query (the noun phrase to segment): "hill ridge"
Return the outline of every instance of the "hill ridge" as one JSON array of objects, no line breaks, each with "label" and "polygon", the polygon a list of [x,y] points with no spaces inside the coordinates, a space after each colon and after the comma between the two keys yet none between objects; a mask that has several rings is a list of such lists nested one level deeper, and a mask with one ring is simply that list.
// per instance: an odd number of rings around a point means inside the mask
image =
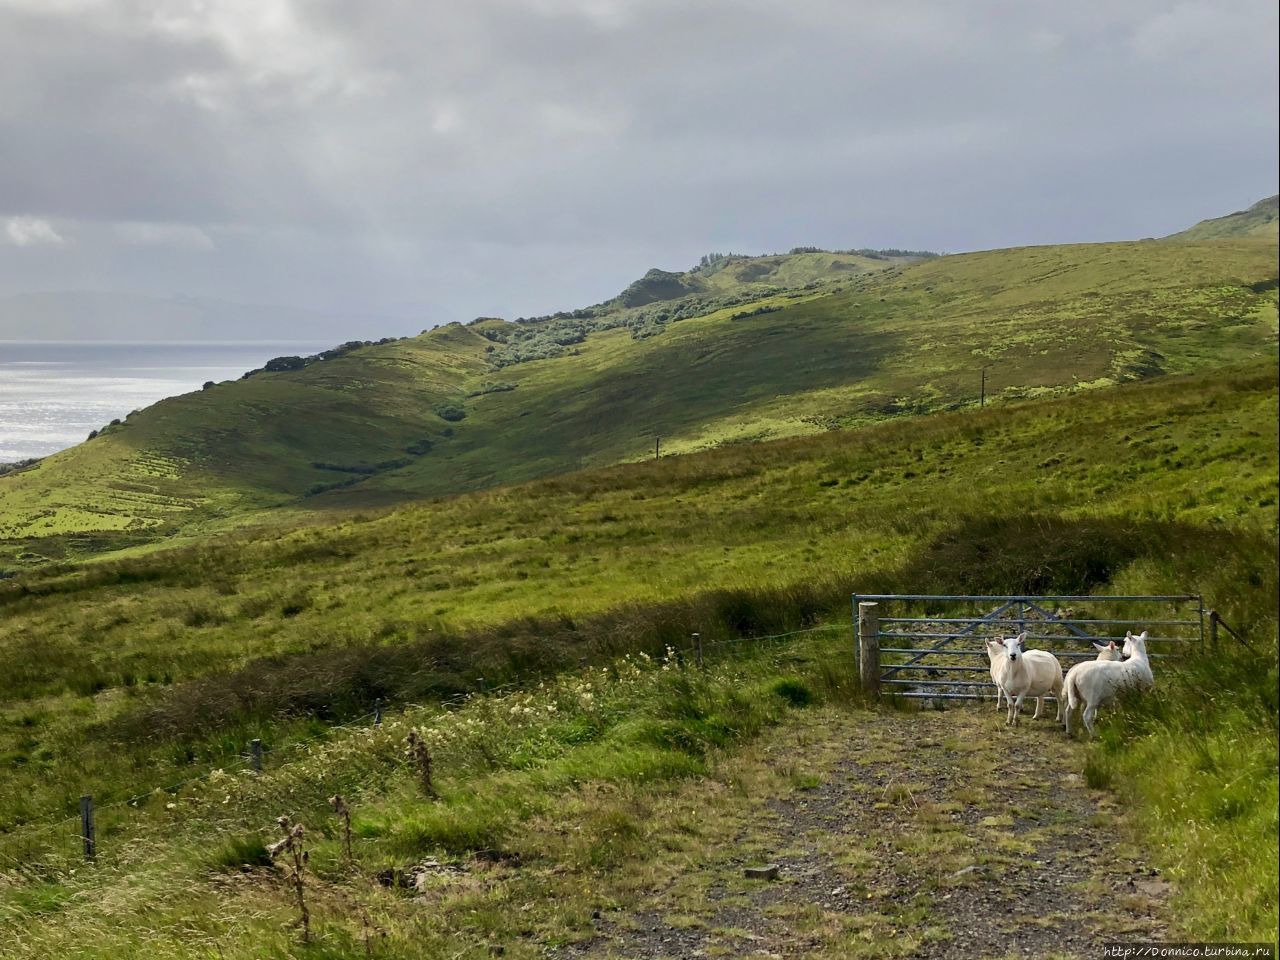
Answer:
[{"label": "hill ridge", "polygon": [[1224,216],[1203,220],[1188,228],[1163,238],[1165,240],[1204,240],[1224,238],[1257,237],[1276,238],[1280,229],[1280,195],[1273,195],[1258,201],[1247,208]]},{"label": "hill ridge", "polygon": [[721,291],[591,316],[581,312],[521,323],[489,318],[437,327],[416,337],[353,347],[296,370],[271,371],[160,402],[89,441],[0,480],[0,559],[0,567],[74,556],[235,523],[261,509],[285,507],[307,513],[439,496],[652,456],[656,436],[665,454],[827,430],[978,403],[980,368],[987,367],[987,398],[995,403],[1271,356],[1276,340],[1273,242],[1247,238],[1171,244],[1138,242],[1014,248],[844,270],[848,256],[809,252],[714,265]]}]

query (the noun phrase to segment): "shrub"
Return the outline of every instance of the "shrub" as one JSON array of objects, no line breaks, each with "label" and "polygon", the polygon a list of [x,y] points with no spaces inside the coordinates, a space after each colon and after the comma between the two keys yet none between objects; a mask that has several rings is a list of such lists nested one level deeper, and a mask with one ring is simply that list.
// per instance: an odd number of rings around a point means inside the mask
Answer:
[{"label": "shrub", "polygon": [[205,859],[206,868],[216,872],[238,872],[271,865],[272,860],[261,837],[256,834],[247,834],[228,838],[209,852]]},{"label": "shrub", "polygon": [[802,707],[807,706],[814,702],[815,696],[811,688],[801,681],[790,678],[777,681],[773,687],[773,692],[794,707]]}]

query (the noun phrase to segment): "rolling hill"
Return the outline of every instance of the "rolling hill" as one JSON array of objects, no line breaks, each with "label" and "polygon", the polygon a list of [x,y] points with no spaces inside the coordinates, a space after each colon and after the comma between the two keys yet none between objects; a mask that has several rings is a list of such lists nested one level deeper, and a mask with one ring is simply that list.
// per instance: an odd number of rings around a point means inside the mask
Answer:
[{"label": "rolling hill", "polygon": [[1221,217],[1204,220],[1189,228],[1164,238],[1168,240],[1178,240],[1197,241],[1228,238],[1257,237],[1276,239],[1280,225],[1280,196],[1273,196],[1259,201],[1246,209]]},{"label": "rolling hill", "polygon": [[[591,912],[613,902],[614,860],[576,860],[531,827],[616,849],[631,835],[605,800],[701,783],[711,756],[727,761],[766,724],[787,723],[781,694],[846,696],[853,682],[847,627],[849,592],[1202,593],[1250,642],[1202,659],[1201,672],[1163,674],[1151,717],[1114,721],[1108,749],[1081,760],[1091,787],[1112,784],[1138,804],[1163,868],[1187,877],[1189,930],[1248,937],[1274,928],[1274,722],[1276,378],[1268,362],[1105,388],[613,467],[283,528],[241,531],[150,554],[35,569],[0,583],[0,862],[0,931],[15,956],[194,956],[196,926],[234,957],[290,956],[289,893],[266,863],[261,844],[278,814],[305,819],[313,847],[317,927],[342,955],[359,955],[360,908],[372,896],[387,957],[422,956],[423,936],[444,937],[453,956],[474,939],[477,902],[502,914],[548,910],[546,937],[565,927],[555,905],[569,895],[582,909],[572,928],[589,936]],[[453,864],[491,850],[521,855],[521,877],[575,877],[575,892],[478,890],[433,909],[376,883],[377,874],[429,856]],[[717,688],[655,659],[699,630],[708,643],[797,630],[825,620],[834,626],[820,646],[725,643]],[[449,735],[434,743],[440,800],[424,800],[403,757],[406,730],[443,724]],[[72,817],[82,793],[99,802],[100,864],[83,870]],[[356,807],[356,858],[345,866],[327,796],[344,795]],[[434,705],[486,687],[522,683],[502,700],[476,696],[454,714]],[[236,768],[251,737],[269,746],[264,777]],[[381,696],[391,719],[380,729],[361,721]],[[657,687],[631,682],[637,650]],[[911,713],[900,714],[902,750],[917,739]],[[964,719],[1002,736],[987,708]],[[512,943],[518,932],[486,919]],[[753,663],[752,647],[775,650]]]},{"label": "rolling hill", "polygon": [[649,275],[606,305],[520,322],[487,319],[435,328],[417,337],[362,347],[292,370],[265,373],[160,402],[89,441],[0,480],[0,537],[20,564],[86,554],[278,513],[349,509],[445,495],[652,456],[657,437],[663,453],[683,453],[728,444],[804,434],[976,404],[984,366],[989,401],[1001,402],[1270,356],[1276,344],[1275,243],[1256,238],[1173,244],[1143,242],[1007,249],[908,262],[819,253],[721,260],[688,275]]},{"label": "rolling hill", "polygon": [[[1251,237],[1024,248],[915,260],[818,253],[714,260],[687,274],[650,273],[607,304],[513,323],[489,317],[390,342],[348,347],[159,403],[88,442],[0,480],[0,518],[9,554],[0,588],[0,956],[284,956],[544,956],[590,944],[604,920],[643,909],[655,876],[702,877],[714,819],[737,797],[723,835],[740,837],[754,789],[742,780],[757,738],[788,730],[797,762],[828,748],[873,773],[884,759],[917,771],[913,750],[937,750],[941,783],[1005,750],[989,710],[960,711],[936,741],[911,711],[877,711],[860,697],[848,636],[850,592],[1200,594],[1243,639],[1161,671],[1156,695],[1110,711],[1100,744],[1054,743],[1054,767],[1118,843],[1140,845],[1176,887],[1177,933],[1189,939],[1264,940],[1275,929],[1277,401],[1275,239]],[[879,781],[857,796],[868,822],[911,822],[877,836],[908,843],[924,870],[919,890],[877,892],[870,874],[832,956],[894,952],[942,900],[973,881],[997,888],[1045,835],[1044,809],[1013,830],[1007,791],[1024,789],[1014,765],[970,796],[936,805],[911,784]],[[298,948],[292,890],[264,847],[281,813],[306,824],[315,943]],[[75,811],[86,793],[98,804],[98,863],[86,869]],[[778,779],[817,815],[814,767],[776,764]],[[671,653],[697,631],[712,651],[705,673]],[[859,835],[841,852],[855,871],[886,850]],[[435,781],[406,744],[409,731],[430,741]],[[828,738],[800,719],[849,711]],[[411,893],[397,879],[422,866],[437,885]],[[1086,787],[1144,815],[1117,821]],[[266,745],[262,771],[245,770],[247,743]],[[355,809],[348,837],[334,811],[339,795]],[[811,915],[776,918],[802,935]],[[982,367],[990,402],[977,409]],[[959,814],[992,809],[976,826]]]}]

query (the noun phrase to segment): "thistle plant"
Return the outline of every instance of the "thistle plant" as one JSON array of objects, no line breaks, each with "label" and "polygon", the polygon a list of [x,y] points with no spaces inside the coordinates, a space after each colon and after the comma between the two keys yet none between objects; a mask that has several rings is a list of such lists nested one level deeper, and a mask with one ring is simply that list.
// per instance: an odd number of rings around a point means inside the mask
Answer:
[{"label": "thistle plant", "polygon": [[341,795],[333,795],[327,801],[337,816],[341,818],[343,826],[343,848],[345,857],[348,863],[352,863],[351,820],[351,813],[349,805]]},{"label": "thistle plant", "polygon": [[406,738],[406,755],[417,771],[419,782],[425,794],[432,799],[440,799],[433,782],[433,764],[430,751],[426,742],[416,729],[411,729]]},{"label": "thistle plant", "polygon": [[310,915],[305,896],[305,867],[309,860],[309,854],[304,847],[305,827],[300,823],[291,823],[289,816],[283,815],[277,818],[277,823],[283,835],[280,840],[268,845],[265,849],[273,860],[283,856],[287,857],[289,869],[286,879],[293,888],[296,896],[303,943],[309,943],[309,927]]}]

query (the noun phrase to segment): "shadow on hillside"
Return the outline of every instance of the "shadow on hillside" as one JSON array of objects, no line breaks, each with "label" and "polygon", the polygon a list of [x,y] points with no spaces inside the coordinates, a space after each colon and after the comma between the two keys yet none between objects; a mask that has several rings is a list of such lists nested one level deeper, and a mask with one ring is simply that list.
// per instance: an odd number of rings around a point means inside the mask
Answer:
[{"label": "shadow on hillside", "polygon": [[115,740],[196,740],[229,726],[288,717],[311,717],[331,722],[366,714],[377,697],[391,704],[437,700],[475,690],[480,676],[491,686],[515,679],[525,680],[634,650],[659,655],[667,646],[684,647],[695,630],[707,641],[770,635],[804,627],[825,619],[848,619],[852,593],[1033,594],[1088,594],[1106,585],[1119,571],[1137,560],[1175,557],[1189,584],[1232,552],[1271,559],[1275,548],[1266,538],[1187,523],[1029,516],[1015,518],[973,518],[942,531],[925,543],[899,569],[853,571],[776,586],[716,589],[664,603],[630,604],[589,618],[531,617],[457,635],[422,634],[417,640],[394,646],[359,646],[267,657],[233,671],[207,675],[170,688],[160,700],[100,731]]}]

